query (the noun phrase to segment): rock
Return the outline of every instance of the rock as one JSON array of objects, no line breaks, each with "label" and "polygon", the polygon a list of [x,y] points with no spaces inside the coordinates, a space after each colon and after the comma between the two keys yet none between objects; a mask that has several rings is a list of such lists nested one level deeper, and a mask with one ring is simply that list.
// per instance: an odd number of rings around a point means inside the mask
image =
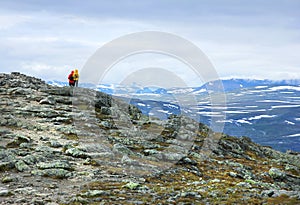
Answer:
[{"label": "rock", "polygon": [[111,115],[112,113],[110,107],[101,107],[101,114],[106,115]]},{"label": "rock", "polygon": [[50,138],[47,136],[41,136],[40,139],[42,141],[49,141]]},{"label": "rock", "polygon": [[54,178],[61,179],[65,179],[71,176],[72,176],[71,172],[68,171],[64,169],[47,169],[43,170],[35,170],[31,172],[33,175],[37,175],[41,176]]},{"label": "rock", "polygon": [[127,184],[122,187],[127,188],[129,189],[134,190],[141,186],[139,183],[132,182],[128,182]]},{"label": "rock", "polygon": [[296,198],[296,199],[300,200],[300,193],[299,191],[295,191],[279,190],[264,190],[263,192],[262,190],[261,196],[264,197],[279,197],[283,195],[290,197]]},{"label": "rock", "polygon": [[16,138],[14,140],[6,145],[7,148],[14,148],[18,147],[21,143],[28,143],[32,140],[30,138],[23,135],[12,135],[13,138]]},{"label": "rock", "polygon": [[286,173],[276,168],[272,167],[269,171],[270,172],[268,172],[270,176],[274,179],[277,179],[282,180],[286,178]]},{"label": "rock", "polygon": [[50,159],[55,157],[55,154],[61,154],[61,151],[56,150],[47,146],[37,146],[35,149],[36,152],[40,154],[38,155],[42,155],[42,156]]},{"label": "rock", "polygon": [[15,179],[10,176],[4,176],[1,181],[3,182],[1,183],[9,183],[15,181],[13,180]]},{"label": "rock", "polygon": [[229,172],[228,175],[235,178],[237,177],[237,173],[233,172]]},{"label": "rock", "polygon": [[163,155],[164,159],[166,159],[168,161],[172,161],[176,162],[183,158],[184,156],[184,154],[176,153],[168,152],[164,152]]},{"label": "rock", "polygon": [[40,105],[41,104],[56,105],[54,104],[56,103],[54,98],[50,97],[46,97],[48,98],[45,98],[39,101]]},{"label": "rock", "polygon": [[78,196],[79,197],[73,197],[70,201],[69,199],[68,204],[78,204],[76,203],[83,204],[89,204],[89,200],[86,199],[82,197]]},{"label": "rock", "polygon": [[115,128],[115,124],[114,126],[113,122],[107,121],[101,121],[100,124],[101,126],[107,129],[110,129]]},{"label": "rock", "polygon": [[220,183],[222,181],[219,179],[214,179],[210,181],[213,183]]},{"label": "rock", "polygon": [[272,197],[274,194],[275,193],[274,190],[264,190],[263,192],[262,190],[261,196],[264,197]]},{"label": "rock", "polygon": [[6,197],[12,195],[12,193],[7,189],[0,187],[0,197]]},{"label": "rock", "polygon": [[37,154],[32,154],[34,155],[27,155],[21,159],[25,162],[25,163],[29,165],[33,165],[41,161],[44,161],[45,159],[46,158],[42,156]]},{"label": "rock", "polygon": [[50,141],[50,146],[54,148],[58,148],[63,146],[59,141],[55,141],[54,140]]},{"label": "rock", "polygon": [[118,153],[124,155],[124,154],[129,155],[133,155],[133,152],[128,148],[124,145],[119,143],[115,143],[117,144],[114,144],[112,151],[115,153]]},{"label": "rock", "polygon": [[250,184],[246,182],[240,182],[236,184],[236,186],[241,187],[248,188],[252,188],[251,184]]},{"label": "rock", "polygon": [[44,163],[46,162],[41,162],[36,166],[40,169],[50,169],[54,168],[55,169],[63,169],[71,171],[74,170],[71,165],[68,161],[54,161],[56,162],[52,162]]},{"label": "rock", "polygon": [[84,193],[79,194],[83,197],[89,197],[87,198],[93,197],[108,196],[110,195],[110,192],[109,191],[97,190],[90,190]]},{"label": "rock", "polygon": [[242,167],[238,167],[233,169],[237,172],[237,177],[245,179],[254,179],[256,177],[251,171],[247,169],[248,168],[244,166]]},{"label": "rock", "polygon": [[195,165],[193,166],[197,165],[197,162],[196,161],[191,159],[187,157],[182,158],[179,162],[176,163],[178,164],[182,164],[189,165],[187,164],[191,165]]},{"label": "rock", "polygon": [[154,149],[146,149],[142,152],[147,156],[149,156],[154,155],[159,153],[160,152]]},{"label": "rock", "polygon": [[295,165],[286,164],[285,169],[285,171],[289,171],[293,172],[298,173],[299,171],[298,167],[294,166]]},{"label": "rock", "polygon": [[121,162],[127,165],[139,165],[140,163],[138,161],[131,159],[126,155],[124,155],[121,160]]},{"label": "rock", "polygon": [[30,167],[22,160],[18,161],[15,163],[15,165],[16,169],[21,172],[27,171],[30,170]]},{"label": "rock", "polygon": [[196,192],[184,192],[180,194],[180,197],[186,197],[191,198],[200,199],[203,197],[201,195]]},{"label": "rock", "polygon": [[66,150],[65,153],[70,156],[77,158],[84,158],[84,159],[89,157],[89,155],[85,152],[84,152],[77,148],[70,148]]},{"label": "rock", "polygon": [[251,179],[246,179],[245,182],[248,183],[252,185],[256,185],[263,186],[263,183],[256,181],[255,181]]},{"label": "rock", "polygon": [[283,195],[285,195],[289,197],[294,197],[300,200],[300,193],[299,191],[295,191],[279,190],[274,190],[274,195],[273,193],[272,197],[279,197]]},{"label": "rock", "polygon": [[0,162],[0,171],[6,171],[14,168],[15,166],[16,165],[12,162]]}]

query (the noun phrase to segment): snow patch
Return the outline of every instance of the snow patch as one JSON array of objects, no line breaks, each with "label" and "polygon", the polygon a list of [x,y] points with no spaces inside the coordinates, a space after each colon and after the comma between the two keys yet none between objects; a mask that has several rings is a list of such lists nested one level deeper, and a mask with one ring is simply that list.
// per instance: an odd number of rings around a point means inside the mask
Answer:
[{"label": "snow patch", "polygon": [[300,137],[300,133],[299,134],[295,134],[286,136],[283,137],[291,138],[296,137]]},{"label": "snow patch", "polygon": [[269,88],[269,91],[274,91],[287,90],[291,90],[300,91],[300,87],[298,86],[277,86],[275,87]]},{"label": "snow patch", "polygon": [[277,106],[271,106],[271,109],[285,108],[293,108],[300,107],[300,105],[279,105]]},{"label": "snow patch", "polygon": [[252,124],[252,123],[246,120],[242,119],[238,120],[236,120],[237,123],[244,124]]},{"label": "snow patch", "polygon": [[295,123],[287,120],[285,120],[285,124],[286,123],[290,125],[295,125]]},{"label": "snow patch", "polygon": [[229,114],[245,114],[250,112],[242,111],[223,111],[224,113]]},{"label": "snow patch", "polygon": [[138,106],[145,107],[146,105],[142,103],[137,103]]},{"label": "snow patch", "polygon": [[256,116],[248,118],[248,120],[252,121],[250,120],[256,120],[264,118],[273,118],[277,116],[275,115],[260,115]]},{"label": "snow patch", "polygon": [[256,86],[255,89],[263,89],[269,87],[267,86]]},{"label": "snow patch", "polygon": [[163,104],[163,106],[174,109],[179,109],[179,106],[174,105],[170,104]]}]

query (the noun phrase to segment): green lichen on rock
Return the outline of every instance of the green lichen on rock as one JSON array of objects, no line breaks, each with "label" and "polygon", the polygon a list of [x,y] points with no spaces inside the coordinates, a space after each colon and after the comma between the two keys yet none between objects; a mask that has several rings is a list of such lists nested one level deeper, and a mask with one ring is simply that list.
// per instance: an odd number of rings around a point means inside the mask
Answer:
[{"label": "green lichen on rock", "polygon": [[65,179],[71,176],[72,176],[71,172],[68,171],[64,169],[46,169],[44,170],[33,170],[31,173],[34,175],[36,175],[48,177],[60,179]]},{"label": "green lichen on rock", "polygon": [[281,179],[281,180],[286,178],[286,173],[277,168],[272,167],[269,171],[270,172],[268,172],[270,176],[274,179]]},{"label": "green lichen on rock", "polygon": [[141,186],[139,183],[133,182],[129,182],[122,187],[132,190],[134,190]]},{"label": "green lichen on rock", "polygon": [[40,169],[53,169],[51,168],[58,169],[63,169],[71,171],[74,170],[71,165],[68,161],[56,161],[54,162],[47,162],[49,163],[43,162],[41,162],[36,166]]},{"label": "green lichen on rock", "polygon": [[66,154],[76,158],[88,158],[89,156],[87,153],[75,147],[71,148],[73,147],[69,148],[65,151]]},{"label": "green lichen on rock", "polygon": [[18,161],[15,163],[15,165],[16,169],[21,172],[27,171],[30,170],[30,167],[22,160]]}]

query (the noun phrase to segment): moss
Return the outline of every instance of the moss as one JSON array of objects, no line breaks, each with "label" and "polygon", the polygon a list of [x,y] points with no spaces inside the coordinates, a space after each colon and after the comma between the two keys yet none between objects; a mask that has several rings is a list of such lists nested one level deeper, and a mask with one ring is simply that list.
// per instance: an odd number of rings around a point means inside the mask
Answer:
[{"label": "moss", "polygon": [[65,139],[69,140],[73,140],[78,141],[79,140],[79,136],[78,138],[77,134],[71,133],[64,133],[64,135]]},{"label": "moss", "polygon": [[300,200],[294,197],[290,197],[284,194],[281,195],[277,197],[271,198],[270,198],[267,200],[267,204],[270,205],[293,205],[300,204]]}]

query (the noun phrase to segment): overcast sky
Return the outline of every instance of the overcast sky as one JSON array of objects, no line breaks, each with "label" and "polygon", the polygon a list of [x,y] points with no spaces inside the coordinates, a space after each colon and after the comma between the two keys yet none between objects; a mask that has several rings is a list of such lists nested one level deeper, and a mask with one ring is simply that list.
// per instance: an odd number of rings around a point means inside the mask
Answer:
[{"label": "overcast sky", "polygon": [[[99,48],[110,41],[127,34],[144,31],[159,31],[171,33],[189,40],[202,50],[214,66],[220,77],[224,78],[239,77],[243,78],[276,79],[300,79],[300,0],[185,0],[113,0],[109,1],[101,0],[63,0],[59,1],[41,0],[0,0],[0,72],[18,71],[48,80],[61,80],[66,81],[66,76],[72,68],[82,69],[90,56]],[[115,69],[128,67],[128,74],[133,67],[147,67],[147,54],[139,59],[144,59],[144,65],[134,62],[134,58],[123,62],[119,62]],[[160,57],[150,59],[153,67],[157,61],[157,67],[167,66]],[[197,81],[187,72],[183,78],[196,86]],[[118,81],[118,72],[114,72],[116,76],[107,80]],[[174,66],[171,60],[169,67]]]}]

